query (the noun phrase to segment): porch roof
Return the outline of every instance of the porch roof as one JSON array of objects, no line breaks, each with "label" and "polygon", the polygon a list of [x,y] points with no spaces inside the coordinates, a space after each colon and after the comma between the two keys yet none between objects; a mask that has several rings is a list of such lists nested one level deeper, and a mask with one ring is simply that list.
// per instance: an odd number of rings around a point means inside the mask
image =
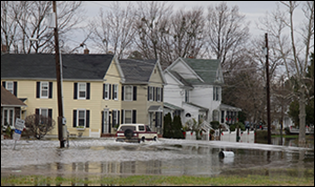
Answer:
[{"label": "porch roof", "polygon": [[243,110],[240,108],[234,107],[229,105],[223,104],[221,102],[220,106],[220,110],[226,110],[233,111],[237,111],[238,112]]},{"label": "porch roof", "polygon": [[2,86],[1,87],[1,106],[9,106],[13,107],[17,106],[18,107],[25,106],[27,105],[20,100],[14,95]]},{"label": "porch roof", "polygon": [[174,110],[179,110],[183,111],[184,109],[175,105],[165,102],[164,103],[164,107]]},{"label": "porch roof", "polygon": [[199,111],[207,111],[210,109],[206,108],[205,108],[196,104],[192,103],[189,103],[185,102],[183,103],[194,107],[200,108],[199,109]]},{"label": "porch roof", "polygon": [[162,106],[158,105],[151,105],[148,109],[149,112],[163,112],[163,110]]}]

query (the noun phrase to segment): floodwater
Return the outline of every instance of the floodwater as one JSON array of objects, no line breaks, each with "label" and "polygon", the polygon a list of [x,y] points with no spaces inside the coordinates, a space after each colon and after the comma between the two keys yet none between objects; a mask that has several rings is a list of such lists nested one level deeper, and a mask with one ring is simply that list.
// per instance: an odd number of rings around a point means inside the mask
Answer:
[{"label": "floodwater", "polygon": [[[59,148],[59,141],[53,140],[39,140],[28,141],[24,140],[18,141],[14,150],[14,140],[1,140],[1,176],[13,174],[56,176],[100,175],[141,175],[139,174],[175,175],[215,176],[226,173],[232,169],[236,170],[241,169],[258,169],[271,170],[275,168],[294,168],[314,169],[314,144],[310,147],[303,148],[295,146],[271,145],[256,143],[238,143],[218,141],[185,140],[169,139],[165,139],[161,138],[155,142],[131,143],[116,142],[111,138],[107,139],[90,139],[70,140],[70,146],[67,148]],[[219,154],[220,150],[233,151],[234,157],[219,158]]]}]

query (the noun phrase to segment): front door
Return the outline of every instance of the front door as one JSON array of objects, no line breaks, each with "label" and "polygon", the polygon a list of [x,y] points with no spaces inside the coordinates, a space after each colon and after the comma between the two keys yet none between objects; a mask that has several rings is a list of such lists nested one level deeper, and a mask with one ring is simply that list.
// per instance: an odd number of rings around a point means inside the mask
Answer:
[{"label": "front door", "polygon": [[109,133],[109,111],[108,109],[104,109],[103,114],[103,129],[102,127],[103,131],[102,133],[107,134],[105,133]]}]

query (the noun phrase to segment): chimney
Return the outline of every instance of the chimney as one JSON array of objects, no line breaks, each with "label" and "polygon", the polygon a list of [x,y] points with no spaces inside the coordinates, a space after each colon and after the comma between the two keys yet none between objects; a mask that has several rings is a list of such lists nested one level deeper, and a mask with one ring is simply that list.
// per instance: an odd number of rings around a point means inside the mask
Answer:
[{"label": "chimney", "polygon": [[2,45],[1,43],[1,52],[3,53],[7,53],[7,46],[6,45]]},{"label": "chimney", "polygon": [[89,54],[89,50],[87,48],[85,49],[84,50],[84,54]]}]

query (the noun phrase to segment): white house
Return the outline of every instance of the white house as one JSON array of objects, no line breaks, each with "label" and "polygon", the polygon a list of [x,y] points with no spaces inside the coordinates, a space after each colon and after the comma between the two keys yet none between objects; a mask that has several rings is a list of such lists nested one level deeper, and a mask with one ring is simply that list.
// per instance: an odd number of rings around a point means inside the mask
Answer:
[{"label": "white house", "polygon": [[206,59],[178,58],[169,67],[164,70],[164,74],[167,84],[164,88],[164,115],[169,112],[173,115],[180,115],[183,123],[192,118],[196,120],[204,119],[208,122],[214,121],[218,121],[221,123],[225,123],[228,119],[232,123],[236,121],[237,112],[242,110],[241,109],[227,105],[221,104],[221,87],[224,83],[220,62],[220,60]]}]

